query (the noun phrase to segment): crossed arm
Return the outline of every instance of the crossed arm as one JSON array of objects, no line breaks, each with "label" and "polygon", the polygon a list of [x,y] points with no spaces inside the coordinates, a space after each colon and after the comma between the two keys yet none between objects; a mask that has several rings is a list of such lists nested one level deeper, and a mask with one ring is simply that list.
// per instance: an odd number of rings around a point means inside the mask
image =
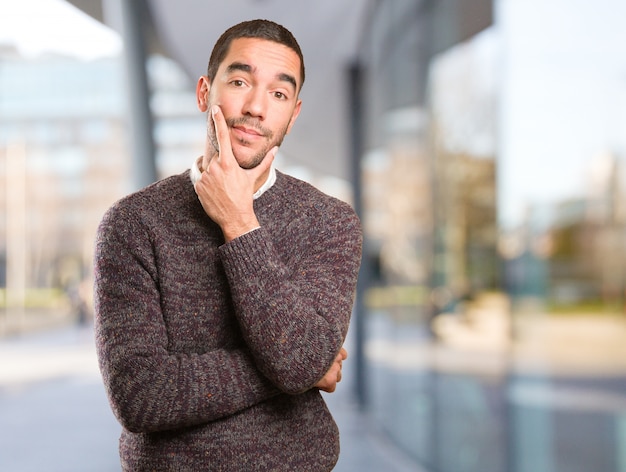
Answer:
[{"label": "crossed arm", "polygon": [[[341,364],[347,354],[341,347],[347,328],[357,267],[340,281],[331,271],[343,261],[335,251],[339,243],[329,244],[317,254],[311,254],[312,265],[299,267],[298,278],[285,267],[263,228],[232,239],[220,249],[220,256],[230,282],[235,314],[246,344],[212,349],[199,353],[171,352],[168,330],[161,307],[160,269],[157,264],[149,229],[142,223],[146,215],[134,215],[120,206],[107,214],[101,225],[96,248],[96,331],[99,361],[113,410],[126,429],[136,432],[151,432],[207,423],[231,415],[282,393],[296,394],[315,387],[332,392],[341,376]],[[257,260],[265,263],[246,266],[239,258],[249,258],[251,251],[256,251]],[[257,298],[249,299],[250,287],[262,289],[252,291]],[[324,296],[319,294],[338,294],[342,296]]]},{"label": "crossed arm", "polygon": [[[146,230],[137,222],[129,220],[129,212],[114,210],[103,219],[96,247],[96,336],[100,366],[113,410],[125,428],[134,432],[159,431],[207,423],[231,415],[285,392],[295,394],[315,387],[332,392],[341,376],[341,363],[346,354],[341,348],[350,311],[351,294],[341,303],[333,296],[314,301],[300,285],[327,283],[337,278],[320,277],[317,263],[301,271],[301,280],[288,280],[290,275],[281,269],[273,271],[274,261],[251,278],[247,267],[240,265],[236,258],[246,255],[241,245],[249,244],[255,246],[265,230],[255,231],[222,247],[222,256],[230,278],[237,278],[239,269],[245,274],[238,289],[232,293],[236,314],[245,342],[186,352],[171,350],[171,336],[161,306],[163,282],[160,278],[153,247]],[[261,279],[265,289],[255,291],[257,298],[247,299],[246,285],[258,288]],[[321,286],[320,292],[336,293],[333,287]],[[337,318],[334,310],[341,310],[341,322]],[[170,313],[174,317],[190,315]],[[265,270],[276,272],[271,277]]]},{"label": "crossed arm", "polygon": [[[217,105],[210,109],[220,150],[210,161],[205,158],[206,167],[195,187],[199,199],[207,215],[220,226],[227,243],[259,228],[260,224],[254,211],[252,196],[256,190],[266,179],[278,148],[271,149],[257,167],[250,169],[244,169],[240,167],[232,151],[229,133],[223,114]],[[316,316],[310,303],[308,307],[303,306],[302,301],[307,299],[307,294],[302,292],[296,284],[286,284],[288,270],[276,262],[276,266],[259,276],[235,277],[242,271],[232,270],[227,272],[237,302],[237,292],[245,292],[246,281],[252,279],[263,282],[263,287],[250,293],[263,298],[270,297],[280,289],[281,297],[287,292],[289,299],[281,302],[281,306],[296,307],[309,312],[303,317],[298,336],[306,338],[308,329],[316,333],[329,329],[328,324],[331,314]],[[253,332],[257,321],[273,317],[272,327],[282,326],[283,333],[279,337],[289,336],[288,331],[294,332],[293,324],[301,321],[291,313],[282,313],[282,320],[275,309],[270,313],[258,313],[260,307],[267,306],[269,300],[258,300],[253,309],[239,310],[237,314],[244,331],[248,332],[248,343],[259,357],[266,357],[267,350],[264,342],[255,343]],[[342,361],[346,359],[348,353],[342,347],[325,375],[315,383],[316,387],[328,392],[333,392],[341,378]],[[234,267],[243,268],[248,272],[259,269],[247,267],[244,260],[235,259]],[[317,278],[331,277],[332,261],[328,261],[326,269],[330,269],[328,274],[316,273]],[[267,246],[268,253],[265,260],[280,261],[279,257],[271,253],[271,247]],[[320,320],[327,326],[316,326],[306,325],[311,320]],[[271,349],[272,355],[282,357],[288,354]],[[244,298],[250,298],[246,295],[241,300],[240,306],[250,307],[249,303],[243,303]],[[270,357],[263,364],[275,365]],[[346,333],[335,333],[343,339]],[[334,243],[331,241],[325,241],[326,245]],[[346,307],[339,307],[340,310],[346,311]],[[256,344],[263,345],[254,350]],[[257,339],[264,340],[261,334]],[[347,303],[351,305],[351,298]]]}]

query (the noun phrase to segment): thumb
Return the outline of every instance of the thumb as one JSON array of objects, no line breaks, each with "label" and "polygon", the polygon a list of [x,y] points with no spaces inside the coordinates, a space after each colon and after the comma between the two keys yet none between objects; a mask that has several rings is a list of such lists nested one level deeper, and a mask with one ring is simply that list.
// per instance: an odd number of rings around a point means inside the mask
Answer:
[{"label": "thumb", "polygon": [[254,178],[256,179],[260,177],[269,170],[273,162],[278,151],[278,146],[275,146],[267,153],[265,157],[257,167],[252,170],[254,174]]}]

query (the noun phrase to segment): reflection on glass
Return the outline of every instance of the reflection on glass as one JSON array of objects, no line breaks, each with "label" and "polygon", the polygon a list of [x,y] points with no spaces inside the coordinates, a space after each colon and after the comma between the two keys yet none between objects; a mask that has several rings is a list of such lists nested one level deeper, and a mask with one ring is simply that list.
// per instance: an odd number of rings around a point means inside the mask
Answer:
[{"label": "reflection on glass", "polygon": [[[383,130],[372,140],[364,169],[369,196],[365,230],[379,259],[378,285],[369,290],[370,338],[367,351],[370,364],[373,412],[395,443],[430,470],[441,472],[581,472],[586,471],[621,472],[626,470],[625,414],[626,408],[626,88],[626,61],[621,51],[626,35],[617,18],[626,14],[625,5],[606,0],[593,5],[581,3],[504,0],[494,2],[493,26],[418,63],[429,71],[409,75],[405,65],[395,63],[389,50],[410,50],[413,58],[424,57],[419,41],[407,47],[409,27],[388,10],[372,27],[384,41],[371,41],[372,90],[386,90],[395,72],[418,89],[427,76],[426,100],[413,93],[387,110],[375,98],[371,104],[372,129]],[[407,110],[415,110],[421,124],[404,135],[397,130],[408,128]],[[424,34],[420,40],[436,42],[439,36]],[[388,68],[384,75],[375,71],[378,63]],[[404,127],[390,126],[399,115]],[[386,195],[387,208],[381,205],[380,195]]]}]

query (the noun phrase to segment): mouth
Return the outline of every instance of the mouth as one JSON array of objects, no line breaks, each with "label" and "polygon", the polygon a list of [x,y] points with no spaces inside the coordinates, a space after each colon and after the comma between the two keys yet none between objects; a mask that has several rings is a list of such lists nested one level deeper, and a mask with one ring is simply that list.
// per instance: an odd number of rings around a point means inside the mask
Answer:
[{"label": "mouth", "polygon": [[239,125],[237,126],[233,126],[233,131],[242,138],[247,140],[252,139],[256,139],[264,137],[264,134],[255,129]]}]

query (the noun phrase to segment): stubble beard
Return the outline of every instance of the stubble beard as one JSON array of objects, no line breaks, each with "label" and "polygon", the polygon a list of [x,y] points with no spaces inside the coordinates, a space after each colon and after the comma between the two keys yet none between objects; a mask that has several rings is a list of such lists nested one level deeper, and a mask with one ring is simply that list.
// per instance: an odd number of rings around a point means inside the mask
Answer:
[{"label": "stubble beard", "polygon": [[[264,159],[267,154],[273,147],[281,145],[287,132],[288,125],[278,133],[276,139],[273,139],[274,133],[270,130],[259,125],[253,123],[251,119],[244,117],[238,118],[227,118],[226,122],[229,130],[238,125],[245,125],[255,129],[259,132],[266,138],[267,144],[261,151],[251,157],[246,161],[242,162],[236,154],[234,154],[239,166],[244,169],[252,169],[258,166]],[[219,154],[219,146],[216,135],[214,126],[209,113],[209,124],[207,127],[207,132],[209,139],[217,154]],[[252,144],[244,140],[238,140],[239,144],[246,145]]]}]

